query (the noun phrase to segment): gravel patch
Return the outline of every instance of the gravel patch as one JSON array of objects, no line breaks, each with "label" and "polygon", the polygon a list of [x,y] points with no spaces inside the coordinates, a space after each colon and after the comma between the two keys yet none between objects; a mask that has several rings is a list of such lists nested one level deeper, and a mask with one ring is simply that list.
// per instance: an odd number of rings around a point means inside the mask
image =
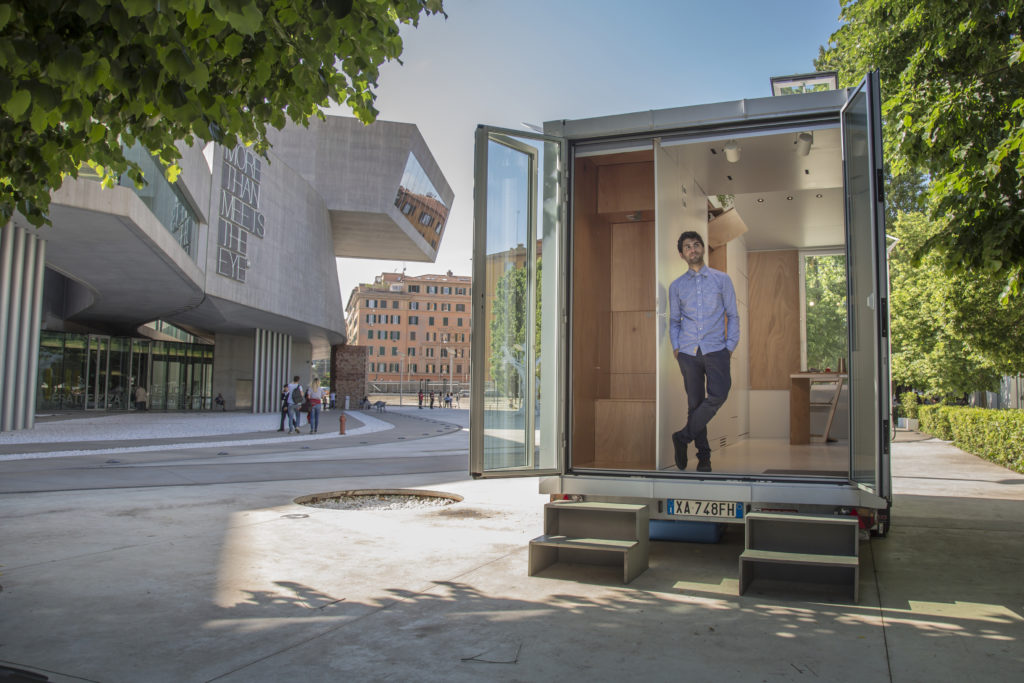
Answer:
[{"label": "gravel patch", "polygon": [[408,490],[367,490],[363,491],[349,491],[315,494],[298,498],[294,502],[300,505],[322,509],[338,510],[383,511],[443,508],[463,500],[459,495],[434,491]]}]

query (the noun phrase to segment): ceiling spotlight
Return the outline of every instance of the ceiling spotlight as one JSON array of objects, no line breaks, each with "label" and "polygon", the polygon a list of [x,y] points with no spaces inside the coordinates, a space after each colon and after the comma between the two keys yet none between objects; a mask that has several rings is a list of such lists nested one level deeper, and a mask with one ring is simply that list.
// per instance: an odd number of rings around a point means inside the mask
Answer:
[{"label": "ceiling spotlight", "polygon": [[788,196],[785,198],[789,201],[791,201],[795,198],[791,195],[789,196]]},{"label": "ceiling spotlight", "polygon": [[807,132],[803,132],[798,134],[796,142],[796,151],[801,156],[808,156],[813,141],[813,137],[812,133]]},{"label": "ceiling spotlight", "polygon": [[765,199],[763,198],[758,198],[757,201],[757,203],[764,203],[765,201]]},{"label": "ceiling spotlight", "polygon": [[728,162],[735,163],[739,161],[741,149],[738,145],[735,140],[731,140],[725,144],[724,151]]}]

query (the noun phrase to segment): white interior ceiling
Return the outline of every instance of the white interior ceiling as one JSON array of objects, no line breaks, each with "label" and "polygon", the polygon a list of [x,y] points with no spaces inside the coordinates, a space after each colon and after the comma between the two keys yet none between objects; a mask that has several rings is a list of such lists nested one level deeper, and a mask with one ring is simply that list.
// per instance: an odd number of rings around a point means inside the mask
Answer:
[{"label": "white interior ceiling", "polygon": [[[667,151],[675,157],[680,165],[692,169],[698,184],[708,195],[733,194],[735,207],[749,229],[745,237],[747,248],[752,251],[835,246],[844,244],[843,186],[840,135],[838,127],[814,130],[811,151],[805,156],[798,154],[796,142],[799,131],[701,141],[667,147]],[[740,160],[734,163],[728,162],[722,148],[731,138],[740,146]]]}]

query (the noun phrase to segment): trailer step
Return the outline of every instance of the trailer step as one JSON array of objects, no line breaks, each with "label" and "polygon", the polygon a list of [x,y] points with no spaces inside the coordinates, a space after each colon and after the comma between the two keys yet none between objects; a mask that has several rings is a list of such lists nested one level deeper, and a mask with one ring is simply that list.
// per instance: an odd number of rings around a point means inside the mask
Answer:
[{"label": "trailer step", "polygon": [[545,505],[545,534],[529,541],[529,575],[534,575],[556,562],[575,562],[591,564],[623,564],[623,583],[629,583],[648,568],[649,552],[649,512],[646,505],[610,503],[586,503],[555,502]]},{"label": "trailer step", "polygon": [[859,598],[859,545],[858,522],[856,517],[759,513],[747,514],[745,549],[739,559],[739,591],[742,595],[755,579],[773,579],[792,583],[842,585],[848,588],[855,603]]}]

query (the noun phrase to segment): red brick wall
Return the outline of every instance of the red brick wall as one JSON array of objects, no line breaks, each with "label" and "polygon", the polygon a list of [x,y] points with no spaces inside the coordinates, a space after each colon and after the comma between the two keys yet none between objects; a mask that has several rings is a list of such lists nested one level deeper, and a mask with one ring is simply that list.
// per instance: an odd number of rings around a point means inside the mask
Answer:
[{"label": "red brick wall", "polygon": [[367,394],[366,374],[368,347],[345,345],[334,345],[331,350],[331,390],[337,392],[337,401],[338,407],[343,407],[345,395],[350,396],[350,408],[355,408],[362,397]]}]

